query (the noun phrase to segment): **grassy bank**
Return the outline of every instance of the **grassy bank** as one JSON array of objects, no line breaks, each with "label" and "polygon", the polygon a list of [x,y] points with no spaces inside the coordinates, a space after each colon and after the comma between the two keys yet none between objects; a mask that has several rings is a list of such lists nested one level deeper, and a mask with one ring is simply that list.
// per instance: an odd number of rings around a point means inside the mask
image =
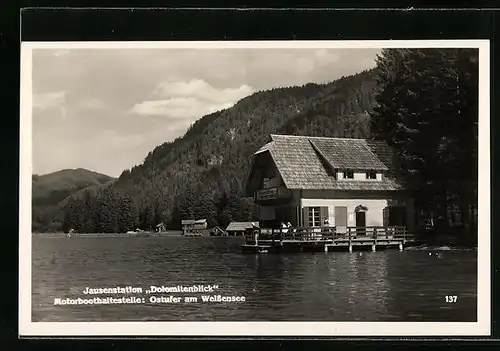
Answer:
[{"label": "grassy bank", "polygon": [[[72,233],[70,237],[131,237],[152,236],[181,236],[183,231],[167,231],[169,232],[153,233]],[[34,233],[32,234],[38,236],[55,237],[66,237],[67,233],[57,232],[55,233]]]}]

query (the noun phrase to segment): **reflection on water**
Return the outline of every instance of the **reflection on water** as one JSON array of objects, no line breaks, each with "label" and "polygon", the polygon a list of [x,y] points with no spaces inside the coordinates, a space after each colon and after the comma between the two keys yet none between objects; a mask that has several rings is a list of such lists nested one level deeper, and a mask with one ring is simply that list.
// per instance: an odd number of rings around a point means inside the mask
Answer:
[{"label": "reflection on water", "polygon": [[[240,253],[241,238],[214,237],[192,238],[179,237],[75,238],[70,239],[50,237],[33,236],[33,286],[32,313],[34,321],[204,320],[275,321],[293,320],[300,321],[476,321],[476,271],[477,259],[475,251],[449,251],[437,256],[424,251],[337,252],[332,253],[272,254],[253,255]],[[146,303],[133,305],[79,305],[53,306],[54,298],[68,298],[88,297],[81,293],[87,287],[141,286],[145,289],[152,285],[185,286],[194,284],[215,284],[220,287],[214,294],[246,297],[246,302],[156,304],[148,302],[150,295],[143,294]],[[445,295],[458,295],[457,304],[445,303]],[[189,296],[200,296],[193,293],[166,293],[162,295]]]}]

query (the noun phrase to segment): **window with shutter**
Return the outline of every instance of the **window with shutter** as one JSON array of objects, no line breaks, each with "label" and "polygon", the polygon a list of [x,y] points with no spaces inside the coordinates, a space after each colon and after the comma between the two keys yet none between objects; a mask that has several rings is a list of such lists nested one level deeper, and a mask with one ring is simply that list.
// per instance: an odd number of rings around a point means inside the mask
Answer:
[{"label": "window with shutter", "polygon": [[376,171],[369,171],[367,172],[366,173],[366,179],[375,179],[377,178],[377,174]]},{"label": "window with shutter", "polygon": [[308,221],[306,222],[309,227],[316,227],[321,226],[321,207],[308,207]]},{"label": "window with shutter", "polygon": [[343,175],[344,179],[354,179],[354,172],[351,170],[346,170]]}]

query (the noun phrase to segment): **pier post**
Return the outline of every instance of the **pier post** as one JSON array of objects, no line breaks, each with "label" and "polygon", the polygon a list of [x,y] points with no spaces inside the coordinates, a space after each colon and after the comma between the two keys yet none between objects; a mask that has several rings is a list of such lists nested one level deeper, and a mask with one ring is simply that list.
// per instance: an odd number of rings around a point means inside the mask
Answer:
[{"label": "pier post", "polygon": [[349,238],[348,244],[349,252],[352,253],[352,249],[351,234],[351,228],[349,227],[347,227],[348,233],[348,240]]},{"label": "pier post", "polygon": [[375,252],[376,250],[376,245],[374,244],[372,244],[372,252]]},{"label": "pier post", "polygon": [[258,234],[255,230],[254,234],[254,238],[255,246],[258,246]]},{"label": "pier post", "polygon": [[403,244],[401,241],[399,244],[399,251],[403,251]]}]

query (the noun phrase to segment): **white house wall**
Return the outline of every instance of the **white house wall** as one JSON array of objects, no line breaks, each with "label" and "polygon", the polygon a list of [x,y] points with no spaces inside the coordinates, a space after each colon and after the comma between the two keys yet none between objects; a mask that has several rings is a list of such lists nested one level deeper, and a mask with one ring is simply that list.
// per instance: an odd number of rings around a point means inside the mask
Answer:
[{"label": "white house wall", "polygon": [[329,222],[331,226],[335,226],[335,206],[342,206],[347,207],[348,219],[348,226],[356,226],[355,217],[355,208],[359,205],[367,206],[366,217],[366,226],[383,226],[383,210],[388,204],[388,199],[302,199],[302,207],[328,207],[329,211]]}]

